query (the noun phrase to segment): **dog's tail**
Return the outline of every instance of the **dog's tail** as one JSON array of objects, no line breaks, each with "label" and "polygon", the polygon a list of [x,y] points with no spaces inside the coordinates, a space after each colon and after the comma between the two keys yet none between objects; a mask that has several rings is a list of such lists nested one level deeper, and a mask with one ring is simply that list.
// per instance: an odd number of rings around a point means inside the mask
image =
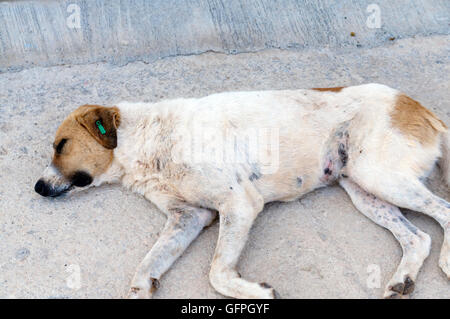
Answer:
[{"label": "dog's tail", "polygon": [[440,166],[443,174],[444,180],[447,184],[449,187],[450,185],[450,130],[446,130],[448,131],[443,133],[442,149],[442,157],[440,162]]}]

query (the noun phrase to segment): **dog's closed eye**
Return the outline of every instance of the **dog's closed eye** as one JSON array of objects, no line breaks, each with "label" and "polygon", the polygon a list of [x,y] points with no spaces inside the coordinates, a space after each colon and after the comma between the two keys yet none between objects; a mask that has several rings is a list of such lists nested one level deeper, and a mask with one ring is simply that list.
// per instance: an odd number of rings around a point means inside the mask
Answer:
[{"label": "dog's closed eye", "polygon": [[61,139],[59,143],[53,145],[55,150],[57,154],[61,154],[65,144],[66,144],[67,140],[68,139],[62,138],[64,139]]}]

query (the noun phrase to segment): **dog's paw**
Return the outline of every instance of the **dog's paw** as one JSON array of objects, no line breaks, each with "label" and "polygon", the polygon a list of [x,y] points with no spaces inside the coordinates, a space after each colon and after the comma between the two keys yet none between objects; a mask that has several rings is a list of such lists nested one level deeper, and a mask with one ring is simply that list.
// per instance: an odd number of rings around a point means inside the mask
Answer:
[{"label": "dog's paw", "polygon": [[265,291],[264,295],[265,294],[267,299],[281,299],[280,295],[278,293],[273,287],[268,284],[264,282],[259,284]]},{"label": "dog's paw", "polygon": [[389,283],[385,293],[384,296],[385,299],[401,299],[408,298],[410,294],[414,291],[415,284],[413,280],[408,276],[405,276],[404,280],[400,282],[394,283]]},{"label": "dog's paw", "polygon": [[129,299],[149,299],[153,296],[152,295],[149,290],[150,289],[147,289],[139,287],[131,287],[127,294],[126,298]]},{"label": "dog's paw", "polygon": [[151,299],[153,294],[159,287],[159,282],[158,280],[154,278],[150,278],[149,283],[148,285],[132,285],[130,289],[127,294],[127,299]]}]

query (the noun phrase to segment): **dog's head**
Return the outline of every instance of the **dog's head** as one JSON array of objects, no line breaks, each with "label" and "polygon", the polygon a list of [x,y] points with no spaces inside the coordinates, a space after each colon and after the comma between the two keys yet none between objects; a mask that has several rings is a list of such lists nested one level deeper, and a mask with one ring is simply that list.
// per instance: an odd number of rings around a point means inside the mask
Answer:
[{"label": "dog's head", "polygon": [[83,105],[70,114],[63,122],[57,130],[55,139],[53,144],[54,154],[51,163],[44,172],[42,177],[38,181],[35,186],[35,191],[43,196],[50,196],[55,197],[68,192],[76,187],[87,187],[92,184],[95,178],[106,172],[113,160],[113,150],[117,145],[117,129],[120,123],[119,111],[117,107],[107,107],[96,105]]}]

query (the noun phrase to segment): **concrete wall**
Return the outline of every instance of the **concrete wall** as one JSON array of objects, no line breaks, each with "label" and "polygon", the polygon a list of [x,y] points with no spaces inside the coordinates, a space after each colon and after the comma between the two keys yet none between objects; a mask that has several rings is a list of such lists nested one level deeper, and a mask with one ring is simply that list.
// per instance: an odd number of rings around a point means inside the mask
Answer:
[{"label": "concrete wall", "polygon": [[[66,64],[77,64],[106,61],[117,65],[138,60],[149,62],[159,58],[177,55],[188,55],[211,51],[230,53],[256,51],[268,48],[294,49],[332,47],[368,47],[377,46],[391,40],[415,35],[450,34],[450,0],[424,0],[338,0],[173,0],[93,0],[41,1],[0,1],[0,72],[15,71],[35,66],[46,66]],[[380,10],[381,28],[371,28],[367,23],[368,17],[377,13],[367,11],[368,6],[375,2]],[[79,29],[77,18],[79,12]]]}]

